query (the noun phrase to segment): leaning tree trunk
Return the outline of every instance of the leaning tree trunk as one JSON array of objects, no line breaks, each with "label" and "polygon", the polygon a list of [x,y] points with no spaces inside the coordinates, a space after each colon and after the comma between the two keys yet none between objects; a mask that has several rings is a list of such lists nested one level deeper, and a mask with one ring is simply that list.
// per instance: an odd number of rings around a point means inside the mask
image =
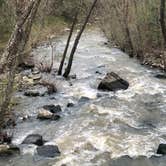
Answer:
[{"label": "leaning tree trunk", "polygon": [[160,23],[163,36],[164,40],[164,47],[166,47],[166,31],[165,18],[165,0],[161,0],[160,5]]},{"label": "leaning tree trunk", "polygon": [[[9,41],[6,49],[0,60],[0,68],[3,70],[7,68],[10,68],[12,60],[13,62],[15,57],[16,59],[24,49],[26,42],[24,42],[28,40],[31,28],[32,27],[28,27],[28,26],[32,25],[31,21],[33,21],[32,16],[34,17],[35,13],[35,9],[37,9],[39,4],[41,0],[32,0],[34,1],[30,1],[30,3],[20,18],[18,19],[14,30]],[[26,30],[25,32],[24,27],[24,26],[27,27]],[[26,25],[27,22],[27,26]]]},{"label": "leaning tree trunk", "polygon": [[[31,27],[27,27],[30,26],[32,26],[33,20],[36,14],[38,6],[39,6],[41,0],[35,0],[31,1],[26,9],[22,15],[23,16],[19,19],[18,19],[14,30],[9,41],[6,49],[1,60],[1,66],[3,70],[6,67],[8,69],[7,78],[8,81],[6,87],[4,91],[4,95],[0,106],[0,114],[1,112],[0,121],[0,125],[2,125],[4,118],[5,115],[8,111],[12,95],[13,88],[15,75],[17,67],[18,59],[19,56],[24,49],[26,43],[28,39],[30,33]],[[26,35],[25,40],[23,40],[24,36],[24,26],[25,24]]]},{"label": "leaning tree trunk", "polygon": [[80,37],[81,39],[82,34],[84,31],[91,15],[94,8],[97,2],[97,0],[94,0],[94,1],[87,16],[83,25],[78,33],[78,35],[77,35],[72,49],[69,59],[67,67],[64,74],[63,75],[66,79],[70,73],[71,69],[74,56],[76,50],[79,43]]},{"label": "leaning tree trunk", "polygon": [[61,75],[62,73],[64,63],[66,56],[70,43],[71,38],[73,33],[76,22],[77,22],[78,12],[76,12],[75,17],[73,21],[72,27],[71,27],[67,42],[63,55],[59,68],[58,73],[58,75]]}]

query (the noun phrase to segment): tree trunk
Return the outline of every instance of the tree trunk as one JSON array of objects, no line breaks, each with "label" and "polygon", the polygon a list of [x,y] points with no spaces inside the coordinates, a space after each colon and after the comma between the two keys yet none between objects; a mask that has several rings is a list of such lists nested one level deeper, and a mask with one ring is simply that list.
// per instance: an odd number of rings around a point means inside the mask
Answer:
[{"label": "tree trunk", "polygon": [[[32,1],[31,1],[20,18],[21,19],[18,19],[14,30],[9,41],[6,49],[3,55],[2,56],[0,63],[0,68],[4,70],[6,68],[10,68],[12,62],[14,58],[18,58],[15,56],[19,56],[22,51],[24,50],[27,39],[28,40],[31,29],[32,28],[27,26],[32,26],[33,20],[35,18],[31,18],[35,16],[37,8],[40,3],[41,0],[34,0]],[[25,28],[24,30],[24,26],[25,24]],[[27,21],[27,25],[26,23]]]},{"label": "tree trunk", "polygon": [[78,35],[76,37],[72,50],[69,58],[68,65],[66,69],[64,74],[63,75],[66,79],[70,73],[71,69],[74,56],[74,54],[76,50],[79,43],[79,41],[81,37],[81,36],[85,29],[90,17],[95,6],[97,2],[97,0],[94,0],[94,1],[91,7],[87,16],[83,25],[78,33]]},{"label": "tree trunk", "polygon": [[72,27],[71,27],[67,42],[63,55],[59,68],[58,73],[58,75],[61,75],[62,73],[64,63],[66,56],[70,43],[71,38],[73,33],[76,22],[77,22],[78,12],[76,12],[75,17],[73,21]]},{"label": "tree trunk", "polygon": [[163,36],[164,40],[164,47],[166,47],[166,31],[165,18],[165,0],[161,0],[160,5],[160,23]]},{"label": "tree trunk", "polygon": [[[0,106],[0,114],[1,112],[0,121],[0,125],[2,125],[4,118],[4,117],[7,112],[8,111],[12,95],[13,90],[14,80],[18,62],[18,58],[22,51],[24,50],[26,42],[28,41],[29,36],[31,29],[32,24],[37,11],[37,9],[39,5],[41,0],[34,0],[29,3],[29,5],[22,15],[23,16],[19,19],[18,19],[14,30],[9,41],[6,49],[3,55],[3,59],[1,59],[1,64],[3,68],[1,69],[4,69],[4,67],[7,67],[8,71],[7,75],[7,79],[8,81],[6,87],[4,91],[5,92]],[[23,29],[26,23],[25,30]],[[26,36],[23,35],[25,34]]]}]

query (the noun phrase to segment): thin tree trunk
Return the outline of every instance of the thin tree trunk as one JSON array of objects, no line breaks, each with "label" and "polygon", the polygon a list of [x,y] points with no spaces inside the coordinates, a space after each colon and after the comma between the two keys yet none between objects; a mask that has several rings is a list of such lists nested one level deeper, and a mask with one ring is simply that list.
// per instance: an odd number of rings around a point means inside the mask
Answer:
[{"label": "thin tree trunk", "polygon": [[160,20],[161,28],[164,40],[164,47],[166,47],[166,31],[165,18],[165,0],[161,0],[160,5]]},{"label": "thin tree trunk", "polygon": [[85,29],[90,17],[95,6],[97,2],[97,0],[94,0],[94,1],[87,16],[83,25],[80,31],[79,31],[77,36],[76,37],[72,50],[69,58],[68,65],[66,69],[64,74],[63,75],[66,79],[70,73],[71,69],[74,56],[74,54],[76,50],[79,43],[79,41],[81,37],[81,36]]},{"label": "thin tree trunk", "polygon": [[63,55],[59,68],[58,73],[58,75],[61,75],[62,73],[64,63],[66,56],[70,43],[71,38],[73,33],[76,22],[77,22],[78,12],[76,12],[72,25],[70,31],[67,42]]}]

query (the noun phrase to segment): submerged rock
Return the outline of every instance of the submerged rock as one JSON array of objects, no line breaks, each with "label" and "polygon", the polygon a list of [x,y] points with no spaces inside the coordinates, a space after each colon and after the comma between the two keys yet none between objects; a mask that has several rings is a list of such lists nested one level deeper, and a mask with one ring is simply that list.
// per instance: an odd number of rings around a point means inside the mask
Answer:
[{"label": "submerged rock", "polygon": [[166,155],[166,144],[160,144],[158,148],[157,153],[158,154]]},{"label": "submerged rock", "polygon": [[45,88],[37,87],[37,89],[28,90],[24,92],[24,95],[28,97],[39,97],[40,96],[41,97],[47,94],[47,88]]},{"label": "submerged rock", "polygon": [[136,158],[132,158],[128,156],[123,156],[117,159],[112,159],[109,163],[109,165],[114,166],[165,166],[166,157],[165,159],[165,157],[161,157],[153,156],[150,158],[145,157],[147,156],[139,156]]},{"label": "submerged rock", "polygon": [[43,145],[45,141],[44,141],[42,136],[38,134],[30,134],[32,135],[28,135],[24,140],[22,143],[23,144],[34,144],[40,146],[42,146]]},{"label": "submerged rock", "polygon": [[54,106],[56,105],[46,105],[42,107],[47,110],[48,110],[52,113],[57,113],[62,111],[61,106],[59,105]]},{"label": "submerged rock", "polygon": [[71,79],[76,79],[77,77],[77,75],[75,74],[71,75],[68,77]]},{"label": "submerged rock", "polygon": [[18,147],[11,145],[2,144],[1,146],[0,144],[0,156],[8,156],[13,155],[17,153],[19,154],[20,153],[20,149]]},{"label": "submerged rock", "polygon": [[107,73],[106,77],[101,81],[98,87],[99,90],[110,91],[124,90],[128,89],[129,85],[129,83],[123,79],[119,77],[116,73],[112,72],[111,73]]},{"label": "submerged rock", "polygon": [[30,91],[26,91],[24,94],[25,96],[32,97],[36,97],[40,96],[40,92],[39,92],[35,90],[28,90]]},{"label": "submerged rock", "polygon": [[68,109],[70,107],[74,107],[74,103],[68,103],[67,105]]},{"label": "submerged rock", "polygon": [[79,103],[84,103],[89,101],[90,99],[90,98],[83,96],[79,99]]},{"label": "submerged rock", "polygon": [[45,146],[37,147],[37,152],[39,156],[47,157],[49,158],[53,158],[59,156],[60,156],[60,152],[58,146],[54,145],[43,145]]},{"label": "submerged rock", "polygon": [[161,79],[166,79],[166,74],[159,74],[155,75],[156,78]]}]

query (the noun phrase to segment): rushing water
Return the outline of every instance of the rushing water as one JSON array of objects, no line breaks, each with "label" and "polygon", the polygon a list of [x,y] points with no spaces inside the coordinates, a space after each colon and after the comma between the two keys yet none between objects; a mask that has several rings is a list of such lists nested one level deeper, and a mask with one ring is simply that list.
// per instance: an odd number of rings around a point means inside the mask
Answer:
[{"label": "rushing water", "polygon": [[[57,83],[58,93],[52,96],[32,98],[24,97],[21,92],[17,94],[21,99],[21,103],[17,109],[18,114],[23,115],[31,115],[31,119],[17,125],[15,129],[13,144],[19,145],[28,134],[37,133],[43,135],[44,139],[49,141],[48,144],[57,144],[61,152],[61,156],[54,159],[46,159],[36,156],[35,146],[21,146],[22,152],[21,156],[16,156],[9,159],[1,159],[0,165],[19,166],[32,166],[34,165],[45,166],[49,165],[54,166],[60,166],[65,163],[68,166],[110,166],[111,160],[126,155],[132,157],[145,156],[150,157],[155,154],[159,143],[166,143],[166,80],[161,80],[154,77],[160,71],[149,69],[140,65],[137,60],[131,59],[125,54],[118,49],[107,47],[104,43],[108,40],[99,29],[93,29],[85,32],[81,40],[75,56],[72,72],[77,74],[77,80],[66,81],[59,77],[53,75],[44,75],[48,79]],[[97,86],[100,80],[106,73],[111,71],[116,72],[130,83],[130,88],[124,91],[119,91],[115,93],[111,92],[102,92],[97,90]],[[39,108],[46,104],[60,104],[63,109],[62,118],[58,121],[54,122],[46,121],[38,121],[35,117]],[[33,53],[37,59],[41,60],[43,57],[50,58],[51,52],[49,46],[45,45],[37,48]],[[63,51],[66,41],[66,36],[63,36],[55,42],[56,48],[56,55],[55,60],[59,59],[57,55]],[[84,103],[78,102],[82,95],[91,99]],[[66,108],[67,102],[72,102],[76,105],[71,108]],[[153,162],[147,165],[142,166],[154,166]],[[120,165],[123,166],[123,159]],[[138,166],[141,163],[137,161]],[[54,67],[58,67],[56,63]]]}]

